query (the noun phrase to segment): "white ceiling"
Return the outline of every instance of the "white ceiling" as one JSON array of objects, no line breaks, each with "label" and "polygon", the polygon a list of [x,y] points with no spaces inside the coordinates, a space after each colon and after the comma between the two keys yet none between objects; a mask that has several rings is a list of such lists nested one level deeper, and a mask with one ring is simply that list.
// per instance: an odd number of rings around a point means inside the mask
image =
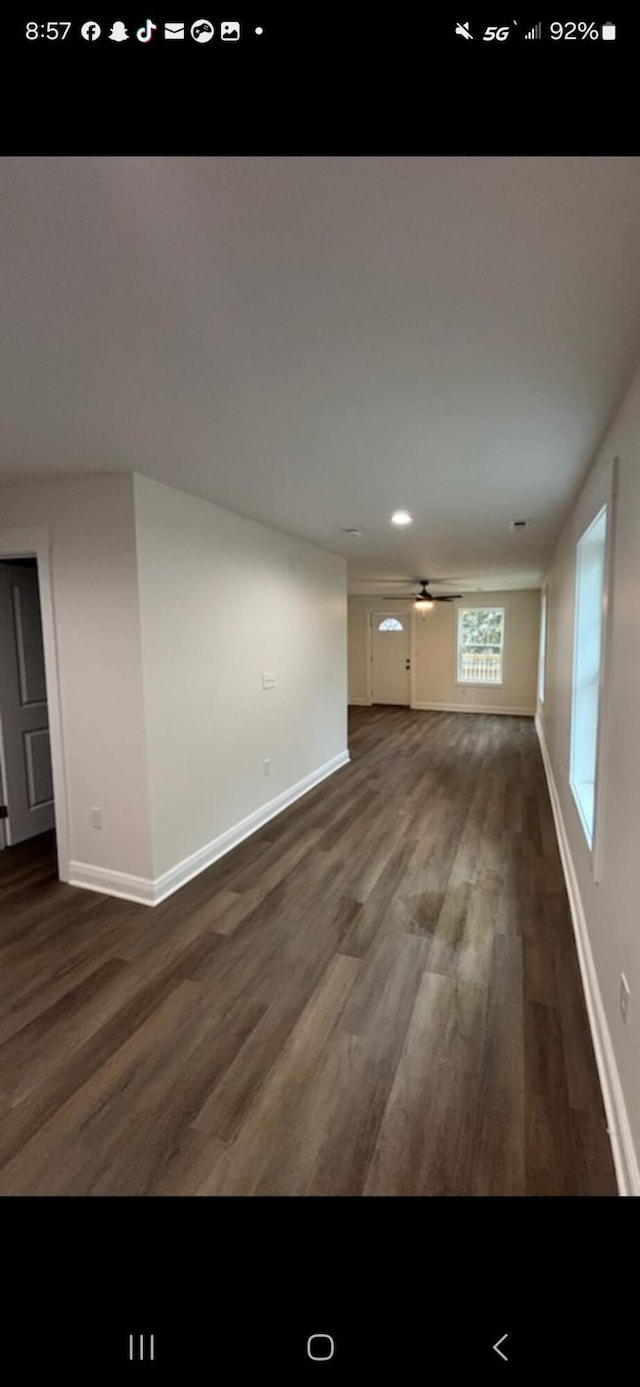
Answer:
[{"label": "white ceiling", "polygon": [[[320,158],[20,158],[1,160],[2,351],[0,481],[92,471],[138,470],[348,556],[353,590],[369,590],[404,576],[466,574],[463,586],[520,587],[538,584],[572,497],[640,356],[640,158]],[[396,507],[409,508],[416,520],[410,530],[394,531],[387,518]],[[511,533],[510,519],[530,518],[526,532]],[[363,538],[349,541],[341,530],[361,525]]]}]

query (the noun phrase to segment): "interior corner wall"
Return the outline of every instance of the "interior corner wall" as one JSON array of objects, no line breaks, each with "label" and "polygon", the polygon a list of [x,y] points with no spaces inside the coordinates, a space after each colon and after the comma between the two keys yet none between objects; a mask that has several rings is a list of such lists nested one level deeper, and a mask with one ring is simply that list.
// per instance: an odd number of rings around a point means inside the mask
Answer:
[{"label": "interior corner wall", "polygon": [[[440,708],[478,711],[482,710],[530,715],[535,714],[540,613],[540,589],[471,593],[464,598],[464,605],[503,605],[506,610],[506,629],[503,684],[499,686],[459,685],[456,681],[457,609],[462,603],[438,604],[423,618],[406,603],[398,602],[398,610],[406,609],[411,619],[414,664],[413,679],[413,707],[418,708]],[[349,700],[354,703],[367,702],[366,625],[370,611],[393,610],[392,605],[373,595],[349,596]]]},{"label": "interior corner wall", "polygon": [[[640,737],[638,733],[638,699],[640,688],[640,463],[640,371],[612,426],[560,538],[548,574],[546,685],[544,703],[538,705],[538,719],[549,773],[553,782],[570,878],[574,883],[574,917],[587,936],[583,942],[595,1040],[618,1167],[626,1192],[640,1193],[638,1170],[640,1137],[640,928],[637,914],[640,895],[640,854],[638,850],[638,825],[640,821]],[[599,826],[599,883],[595,882],[588,848],[569,782],[575,593],[576,545],[591,517],[594,498],[614,457],[618,458],[613,564],[609,600],[609,655],[605,674],[607,690],[605,735],[599,750],[599,774],[605,774]],[[626,1025],[619,1010],[620,976],[623,971],[631,988],[631,1003]]]},{"label": "interior corner wall", "polygon": [[[134,476],[134,492],[153,846],[153,876],[156,881],[196,857],[204,865],[218,854],[216,844],[279,804],[347,760],[346,560],[141,475]],[[275,687],[263,688],[263,674],[275,675]],[[270,775],[265,776],[264,760],[270,760]]]},{"label": "interior corner wall", "polygon": [[[134,519],[132,474],[121,473],[0,488],[0,528],[45,526],[49,529],[51,574],[58,667],[58,682],[71,859],[85,869],[148,879],[152,874]],[[102,808],[103,829],[91,828],[91,807]]]},{"label": "interior corner wall", "polygon": [[374,599],[365,595],[349,595],[348,600],[348,697],[349,703],[368,703],[367,656],[366,626]]}]

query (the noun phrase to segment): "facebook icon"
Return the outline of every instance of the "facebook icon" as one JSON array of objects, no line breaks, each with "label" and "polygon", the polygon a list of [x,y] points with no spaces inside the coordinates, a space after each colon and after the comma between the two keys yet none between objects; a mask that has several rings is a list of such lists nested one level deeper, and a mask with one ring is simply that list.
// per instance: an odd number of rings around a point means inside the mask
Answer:
[{"label": "facebook icon", "polygon": [[83,24],[81,28],[81,34],[84,39],[90,42],[92,42],[99,38],[101,31],[100,27],[96,22],[90,21]]}]

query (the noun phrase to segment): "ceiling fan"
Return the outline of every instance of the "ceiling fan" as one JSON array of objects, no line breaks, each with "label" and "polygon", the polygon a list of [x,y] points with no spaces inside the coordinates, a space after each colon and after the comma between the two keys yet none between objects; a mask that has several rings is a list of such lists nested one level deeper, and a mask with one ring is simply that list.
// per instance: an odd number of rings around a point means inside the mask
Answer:
[{"label": "ceiling fan", "polygon": [[397,595],[394,597],[385,596],[383,600],[396,602],[406,600],[413,600],[417,609],[424,607],[425,610],[429,609],[435,602],[448,602],[453,601],[462,596],[462,594],[456,594],[436,595],[431,593],[428,588],[429,580],[433,583],[448,580],[426,579],[419,579],[415,580],[421,585],[421,591],[418,593],[410,593],[405,596]]}]

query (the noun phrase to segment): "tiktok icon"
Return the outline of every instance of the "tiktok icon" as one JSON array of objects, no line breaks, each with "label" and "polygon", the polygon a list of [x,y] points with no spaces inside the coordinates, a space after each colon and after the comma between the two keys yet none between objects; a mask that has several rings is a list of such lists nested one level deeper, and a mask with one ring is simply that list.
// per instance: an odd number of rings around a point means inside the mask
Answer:
[{"label": "tiktok icon", "polygon": [[148,19],[145,26],[142,27],[137,30],[136,36],[139,42],[144,43],[149,43],[151,40],[153,32],[158,28],[152,21]]}]

